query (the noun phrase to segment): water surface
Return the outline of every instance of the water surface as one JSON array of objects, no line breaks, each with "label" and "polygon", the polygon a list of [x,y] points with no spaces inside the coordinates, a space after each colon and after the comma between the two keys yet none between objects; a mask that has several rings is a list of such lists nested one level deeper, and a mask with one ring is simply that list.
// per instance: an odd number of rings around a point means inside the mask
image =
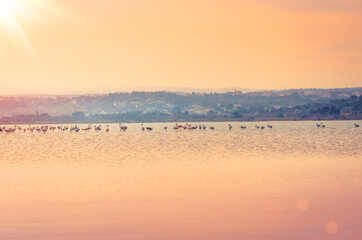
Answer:
[{"label": "water surface", "polygon": [[[0,159],[0,239],[43,240],[104,240],[133,239],[137,240],[152,239],[267,239],[284,240],[336,239],[353,240],[362,237],[362,128],[355,128],[351,121],[326,122],[327,128],[317,128],[314,122],[272,122],[273,129],[255,129],[254,124],[265,125],[268,123],[246,123],[247,129],[239,129],[240,123],[233,123],[233,130],[229,130],[226,123],[206,123],[207,126],[214,126],[216,130],[172,130],[173,123],[152,123],[144,125],[153,127],[154,131],[141,131],[141,124],[128,124],[129,130],[121,133],[116,124],[110,126],[110,132],[81,132],[77,133],[63,132],[0,134],[0,144],[2,148]],[[166,132],[163,126],[170,126]]]}]

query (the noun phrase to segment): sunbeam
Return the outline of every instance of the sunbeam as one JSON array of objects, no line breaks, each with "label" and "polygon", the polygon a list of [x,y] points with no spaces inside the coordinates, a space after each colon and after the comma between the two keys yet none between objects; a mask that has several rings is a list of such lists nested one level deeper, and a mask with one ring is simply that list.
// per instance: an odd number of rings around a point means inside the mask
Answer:
[{"label": "sunbeam", "polygon": [[35,52],[28,35],[30,31],[44,25],[48,26],[51,19],[58,18],[67,17],[70,15],[58,4],[57,0],[0,0],[0,29],[3,33],[3,37],[7,38],[17,46],[21,46],[34,58],[36,58]]}]

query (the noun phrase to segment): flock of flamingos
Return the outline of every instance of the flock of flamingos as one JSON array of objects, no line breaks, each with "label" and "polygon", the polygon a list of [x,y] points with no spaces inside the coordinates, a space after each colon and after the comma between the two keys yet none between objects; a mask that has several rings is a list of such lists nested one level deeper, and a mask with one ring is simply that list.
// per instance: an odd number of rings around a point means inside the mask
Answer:
[{"label": "flock of flamingos", "polygon": [[[51,125],[35,126],[28,125],[28,127],[24,127],[16,125],[12,127],[0,127],[0,132],[11,133],[18,131],[26,133],[27,132],[40,132],[45,133],[49,131],[56,131],[54,130],[63,131],[77,132],[82,131],[89,131],[94,129],[94,131],[102,131],[103,128],[106,133],[110,131],[109,125],[106,125],[104,129],[102,125],[96,125],[90,124],[84,128],[80,128],[76,125],[71,127],[62,125],[54,126]],[[181,125],[177,123],[173,127],[174,130],[178,130],[182,129],[187,130],[193,130],[198,129],[203,130],[207,129],[207,125],[201,124],[197,125],[197,124],[192,125],[190,124]],[[146,130],[151,132],[154,128],[145,126],[142,122],[141,127],[142,131]],[[128,127],[119,123],[119,131],[127,131]],[[322,128],[327,127],[324,123],[317,123],[315,127]],[[255,125],[255,129],[264,129],[264,126]],[[229,131],[234,127],[230,124],[228,124]],[[246,129],[246,125],[241,125],[240,128],[242,129]],[[210,126],[209,129],[211,130],[215,130],[215,126]],[[162,128],[168,131],[168,125]],[[267,124],[267,128],[272,128],[272,125]],[[359,125],[355,123],[354,126],[359,128]]]}]

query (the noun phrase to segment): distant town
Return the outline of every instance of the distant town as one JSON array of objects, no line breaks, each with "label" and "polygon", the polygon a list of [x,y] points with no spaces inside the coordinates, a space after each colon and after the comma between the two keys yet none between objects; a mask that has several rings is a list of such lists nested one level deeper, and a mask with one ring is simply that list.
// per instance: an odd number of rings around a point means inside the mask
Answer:
[{"label": "distant town", "polygon": [[266,91],[244,92],[237,90],[224,93],[204,92],[178,92],[160,91],[148,92],[144,91],[120,92],[92,95],[66,96],[0,96],[0,124],[56,123],[82,123],[153,122],[171,122],[175,120],[188,122],[211,121],[270,121],[293,120],[357,120],[362,119],[362,87],[356,88],[324,89],[294,89],[274,91]]}]

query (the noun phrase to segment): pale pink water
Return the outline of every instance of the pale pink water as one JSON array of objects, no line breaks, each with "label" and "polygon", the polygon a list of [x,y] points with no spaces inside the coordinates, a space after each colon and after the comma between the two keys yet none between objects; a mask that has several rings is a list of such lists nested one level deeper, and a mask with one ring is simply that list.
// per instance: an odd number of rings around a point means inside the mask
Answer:
[{"label": "pale pink water", "polygon": [[[32,240],[155,239],[261,239],[289,240],[332,239],[355,240],[362,239],[362,129],[353,127],[353,122],[327,122],[326,129],[316,128],[314,122],[275,122],[272,129],[257,130],[253,127],[256,123],[247,123],[248,128],[242,131],[235,122],[233,131],[229,131],[226,123],[206,123],[215,126],[216,130],[175,131],[170,128],[173,124],[145,124],[155,128],[150,132],[141,132],[139,124],[129,124],[129,132],[119,132],[117,125],[111,125],[111,132],[87,132],[73,133],[65,132],[0,134],[1,153],[0,162],[0,239]],[[165,125],[169,126],[169,131],[162,130]]]}]

